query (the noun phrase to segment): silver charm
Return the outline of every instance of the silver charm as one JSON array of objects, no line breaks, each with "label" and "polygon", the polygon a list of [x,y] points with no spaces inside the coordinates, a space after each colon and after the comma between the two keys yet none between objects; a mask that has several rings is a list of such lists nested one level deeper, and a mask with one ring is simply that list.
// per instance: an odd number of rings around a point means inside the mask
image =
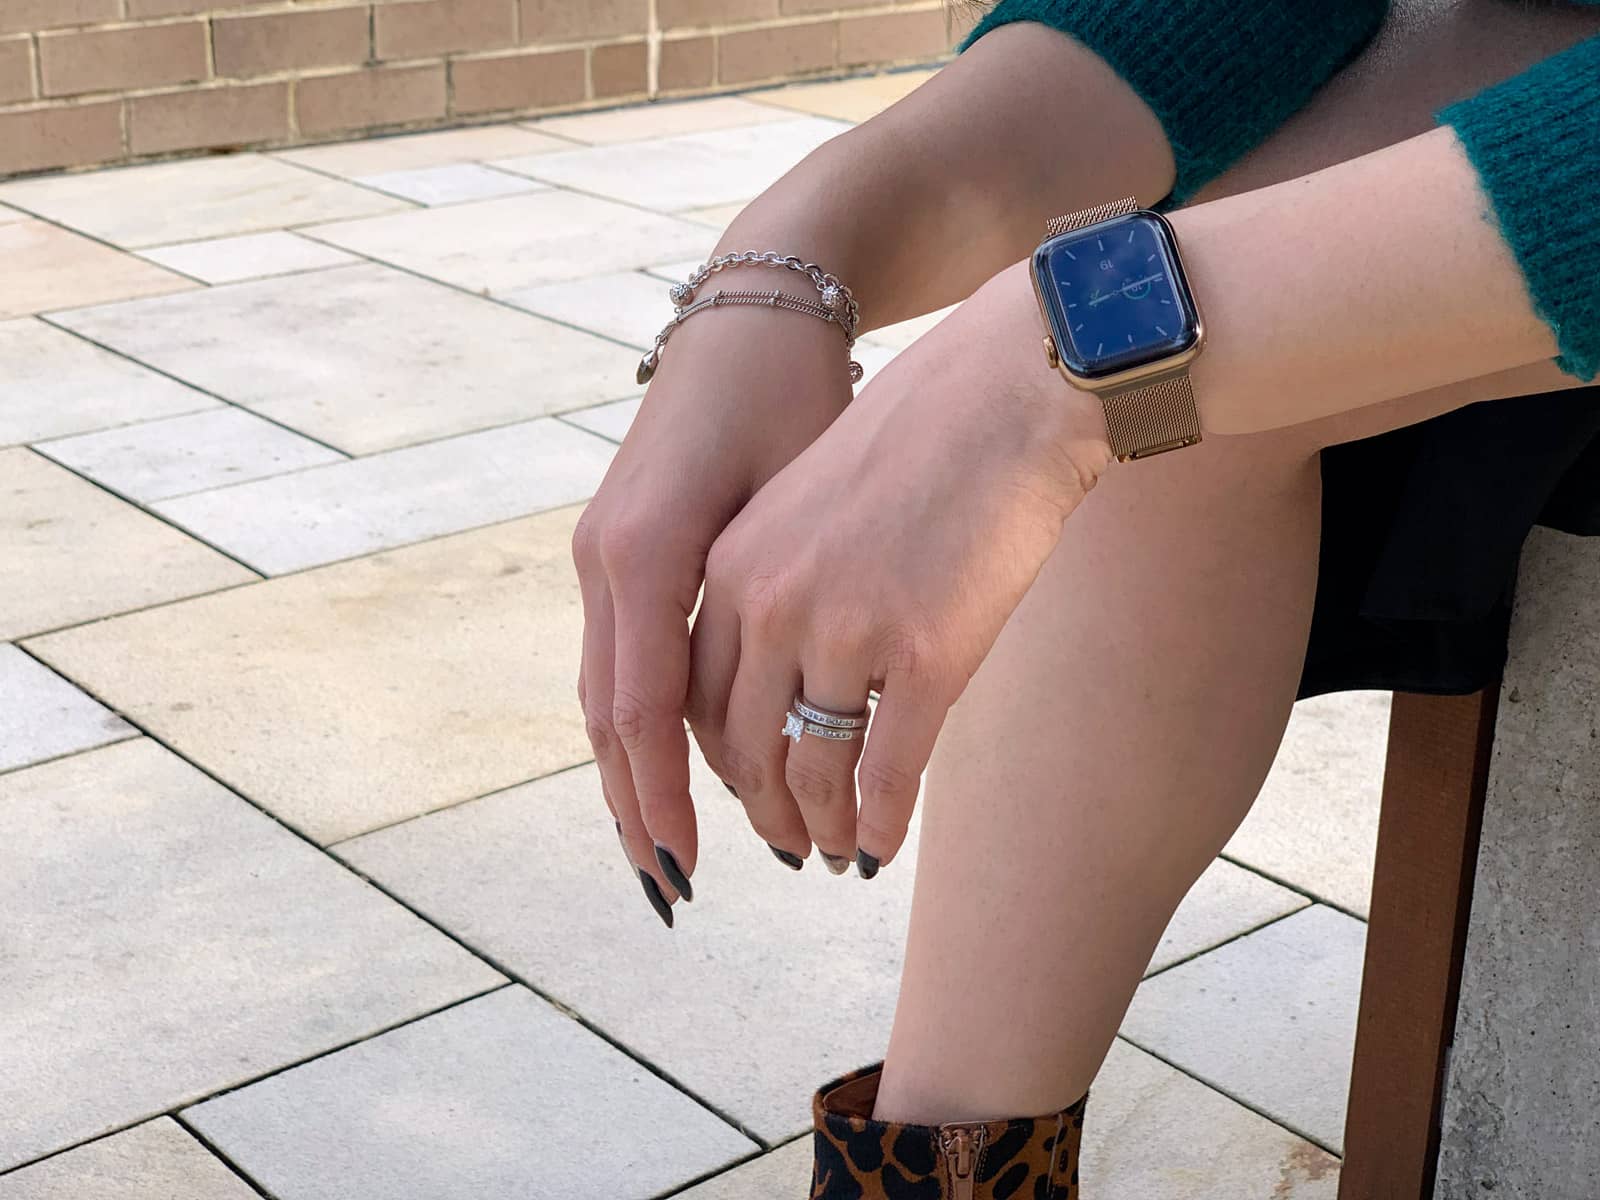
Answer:
[{"label": "silver charm", "polygon": [[848,363],[848,373],[851,384],[857,384],[861,382],[864,376],[864,370],[862,366],[859,362],[853,360]]},{"label": "silver charm", "polygon": [[831,313],[838,313],[844,305],[844,298],[841,289],[837,286],[830,284],[820,288],[819,303]]},{"label": "silver charm", "polygon": [[655,373],[660,361],[660,345],[656,344],[640,361],[636,373],[636,383],[642,386],[648,383]]},{"label": "silver charm", "polygon": [[695,290],[691,284],[684,282],[680,282],[672,285],[669,293],[671,301],[676,308],[682,308],[693,301]]}]

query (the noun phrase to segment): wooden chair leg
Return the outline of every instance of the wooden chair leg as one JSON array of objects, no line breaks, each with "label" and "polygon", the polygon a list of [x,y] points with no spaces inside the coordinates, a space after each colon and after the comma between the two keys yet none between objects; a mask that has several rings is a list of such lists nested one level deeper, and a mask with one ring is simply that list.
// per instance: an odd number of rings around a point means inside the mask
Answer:
[{"label": "wooden chair leg", "polygon": [[1499,687],[1466,696],[1395,695],[1392,711],[1339,1196],[1341,1200],[1432,1200],[1446,1049],[1452,1041]]}]

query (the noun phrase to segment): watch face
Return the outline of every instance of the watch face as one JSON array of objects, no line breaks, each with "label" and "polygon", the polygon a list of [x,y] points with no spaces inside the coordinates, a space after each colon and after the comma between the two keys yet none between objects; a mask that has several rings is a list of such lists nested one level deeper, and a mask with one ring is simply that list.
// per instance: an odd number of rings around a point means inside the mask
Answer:
[{"label": "watch face", "polygon": [[1090,378],[1109,375],[1172,357],[1193,345],[1198,335],[1199,320],[1178,259],[1174,240],[1164,221],[1150,214],[1135,213],[1046,240],[1035,253],[1034,268],[1062,361],[1073,374]]}]

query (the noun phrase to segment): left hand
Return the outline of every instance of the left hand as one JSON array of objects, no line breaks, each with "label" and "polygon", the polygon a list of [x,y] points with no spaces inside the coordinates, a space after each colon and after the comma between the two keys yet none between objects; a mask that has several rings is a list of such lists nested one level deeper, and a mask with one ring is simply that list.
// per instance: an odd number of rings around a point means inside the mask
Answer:
[{"label": "left hand", "polygon": [[[1099,401],[1068,386],[1046,363],[1031,282],[1025,262],[1000,274],[890,365],[819,439],[766,484],[711,546],[703,601],[693,630],[689,719],[710,763],[735,790],[756,829],[775,849],[805,857],[811,846],[792,844],[796,804],[812,842],[838,865],[853,855],[865,877],[893,858],[904,840],[923,773],[948,710],[961,694],[1058,541],[1063,524],[1111,460]],[[865,710],[870,688],[881,692],[865,744],[806,735],[793,745],[780,732],[793,697],[841,714]]]}]

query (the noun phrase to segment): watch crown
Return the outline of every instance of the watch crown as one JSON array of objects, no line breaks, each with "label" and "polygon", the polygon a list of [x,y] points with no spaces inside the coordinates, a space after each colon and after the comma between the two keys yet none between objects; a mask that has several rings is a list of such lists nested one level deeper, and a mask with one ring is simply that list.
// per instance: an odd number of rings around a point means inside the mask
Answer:
[{"label": "watch crown", "polygon": [[1044,352],[1049,367],[1053,370],[1058,368],[1060,360],[1056,344],[1052,336],[1046,335],[1043,339]]}]

